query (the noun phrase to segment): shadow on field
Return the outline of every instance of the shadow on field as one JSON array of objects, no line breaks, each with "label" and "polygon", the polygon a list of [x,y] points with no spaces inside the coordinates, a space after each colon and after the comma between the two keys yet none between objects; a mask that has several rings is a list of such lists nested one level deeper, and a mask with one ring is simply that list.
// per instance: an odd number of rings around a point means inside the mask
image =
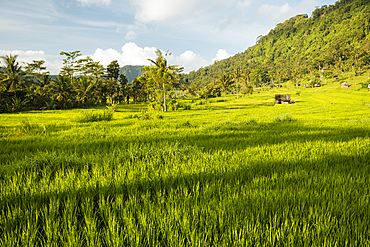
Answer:
[{"label": "shadow on field", "polygon": [[135,103],[127,104],[124,103],[119,105],[118,106],[116,109],[117,112],[132,112],[139,113],[140,111],[144,109],[146,110],[149,107],[145,104],[133,104]]},{"label": "shadow on field", "polygon": [[[226,122],[203,126],[194,125],[190,122],[179,123],[178,126],[167,135],[162,130],[159,135],[155,133],[157,129],[160,130],[162,126],[157,122],[146,121],[141,135],[107,137],[114,130],[101,128],[93,132],[91,136],[85,136],[77,141],[70,142],[66,140],[60,141],[51,141],[47,138],[38,140],[37,143],[30,143],[27,139],[0,140],[0,145],[5,147],[0,153],[1,160],[6,163],[12,152],[16,152],[18,148],[22,147],[22,154],[26,157],[32,157],[35,152],[56,151],[57,153],[62,152],[66,154],[73,153],[82,156],[86,154],[90,155],[99,152],[105,153],[117,147],[124,149],[131,144],[158,147],[162,147],[166,145],[193,146],[207,152],[228,151],[241,151],[253,147],[270,146],[275,145],[283,147],[286,144],[296,143],[321,142],[348,142],[360,138],[370,138],[370,128],[338,128],[318,127],[305,126],[296,121],[288,122],[281,120],[275,120],[275,122],[269,123],[259,123],[251,121],[241,122]],[[144,131],[150,131],[147,135]],[[114,127],[120,128],[119,124]]]},{"label": "shadow on field", "polygon": [[[22,192],[18,194],[6,195],[1,198],[0,209],[1,215],[7,219],[0,224],[5,229],[11,229],[13,225],[17,223],[22,215],[12,218],[7,218],[9,210],[29,207],[33,209],[44,210],[49,207],[51,201],[59,200],[59,218],[63,217],[67,201],[71,198],[76,198],[79,207],[87,198],[94,202],[93,214],[98,216],[100,211],[98,201],[103,198],[113,204],[119,195],[124,202],[135,196],[140,203],[148,203],[148,199],[143,200],[143,195],[149,195],[149,201],[159,205],[165,199],[169,197],[172,201],[175,193],[177,200],[182,201],[184,188],[192,194],[205,198],[209,195],[214,196],[220,196],[220,188],[229,188],[237,190],[243,186],[251,186],[258,192],[257,196],[263,198],[256,203],[250,203],[251,207],[258,211],[261,203],[278,204],[284,205],[297,203],[297,200],[308,200],[308,198],[296,197],[294,191],[309,189],[311,193],[322,196],[326,189],[335,187],[340,188],[340,180],[336,182],[335,177],[363,177],[370,173],[370,167],[366,164],[370,159],[370,151],[363,156],[341,155],[328,155],[319,159],[305,161],[289,162],[283,164],[279,161],[271,161],[264,163],[252,162],[245,166],[224,171],[216,171],[210,170],[193,174],[184,174],[167,177],[157,177],[150,179],[139,179],[129,182],[117,182],[112,179],[110,184],[103,185],[97,180],[95,185],[73,190],[68,188],[61,192],[42,192],[32,195]],[[307,176],[317,176],[321,174],[332,175],[333,179],[328,184],[317,182],[307,187],[307,177],[301,176],[282,178],[286,175],[293,174],[298,171],[305,171]],[[288,189],[292,190],[288,196],[290,202],[285,201],[287,197],[265,197],[266,191],[278,190],[282,191]],[[271,179],[273,175],[287,180],[283,183],[279,183]],[[359,187],[359,195],[367,192],[368,186]],[[261,222],[268,221],[268,217],[261,215]],[[263,185],[253,184],[253,181],[262,181]],[[236,202],[240,200],[245,202],[246,198],[235,198]],[[349,203],[353,203],[351,198],[344,198]],[[366,209],[359,209],[358,214],[363,213]],[[308,201],[307,204],[312,204],[316,201]],[[338,218],[342,212],[337,211]],[[76,215],[82,219],[84,215]],[[307,205],[307,209],[314,205]],[[239,207],[240,211],[245,209]],[[137,207],[137,211],[142,210]]]},{"label": "shadow on field", "polygon": [[[209,133],[195,133],[186,137],[181,140],[181,144],[194,145],[204,148],[206,150],[238,150],[250,147],[262,146],[281,145],[289,143],[300,143],[321,141],[328,142],[347,142],[359,138],[370,138],[370,129],[358,128],[344,128],[340,129],[336,128],[319,128],[303,126],[296,123],[277,123],[260,126],[245,127],[243,124],[226,123],[217,130]],[[171,141],[170,139],[162,138],[166,141]]]},{"label": "shadow on field", "polygon": [[245,104],[234,104],[234,106],[231,102],[228,106],[224,106],[216,104],[217,103],[210,105],[204,105],[206,110],[226,110],[241,109],[245,109],[259,107],[273,107],[275,103],[271,102],[267,102],[265,103],[261,103],[255,104],[257,103]]},{"label": "shadow on field", "polygon": [[[179,137],[176,135],[167,136],[164,134],[160,136],[154,134],[142,135],[135,137],[135,143],[143,144],[156,145],[176,143],[182,146],[196,146],[206,151],[214,151],[223,150],[234,151],[243,150],[250,147],[278,145],[293,143],[320,142],[347,142],[359,138],[370,138],[370,128],[334,128],[322,127],[320,128],[305,126],[294,121],[285,123],[283,119],[282,122],[277,121],[272,123],[262,124],[251,122],[243,122],[237,123],[229,122],[208,126],[202,129],[197,126],[193,126],[191,122],[187,122],[179,124],[178,133],[188,133]],[[101,140],[96,141],[101,146],[111,147],[115,145],[127,144],[127,140],[124,137],[113,141]],[[153,130],[160,128],[159,124],[153,124]],[[149,124],[148,128],[151,129]]]}]

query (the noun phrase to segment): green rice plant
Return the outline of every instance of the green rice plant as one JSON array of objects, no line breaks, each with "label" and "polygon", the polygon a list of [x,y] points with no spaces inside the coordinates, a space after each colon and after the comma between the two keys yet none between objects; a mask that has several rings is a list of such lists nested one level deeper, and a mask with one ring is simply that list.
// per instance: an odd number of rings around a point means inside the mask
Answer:
[{"label": "green rice plant", "polygon": [[101,112],[97,112],[89,111],[91,112],[84,111],[81,116],[80,116],[76,118],[76,122],[80,123],[84,123],[102,121],[111,121],[113,118],[113,111],[112,111],[108,109],[109,110],[106,110]]},{"label": "green rice plant", "polygon": [[10,128],[6,128],[7,132],[5,138],[9,140],[10,139],[16,139],[22,137],[33,135],[42,135],[46,133],[46,125],[44,124],[39,125],[35,124],[31,124],[28,120],[22,120],[21,125],[21,126]]},{"label": "green rice plant", "polygon": [[[25,112],[21,114],[2,114],[0,130],[0,228],[0,246],[20,246],[24,245],[45,246],[310,246],[367,246],[370,242],[368,221],[370,222],[368,190],[370,131],[368,109],[368,92],[357,91],[359,85],[344,92],[329,82],[326,87],[318,90],[302,88],[299,104],[278,107],[266,104],[274,101],[274,92],[262,91],[251,96],[220,102],[207,103],[212,109],[164,112],[165,122],[154,116],[143,122],[128,116],[141,113],[142,105],[118,105],[114,121],[89,122],[80,125],[73,120],[81,114],[80,110]],[[6,138],[9,129],[20,128],[26,118],[31,133],[13,138]],[[38,135],[36,129],[45,124],[47,135]]]},{"label": "green rice plant", "polygon": [[183,104],[183,106],[182,106],[184,110],[191,110],[191,105],[189,104]]},{"label": "green rice plant", "polygon": [[297,121],[289,114],[284,114],[286,115],[279,116],[275,118],[274,122],[292,122]]}]

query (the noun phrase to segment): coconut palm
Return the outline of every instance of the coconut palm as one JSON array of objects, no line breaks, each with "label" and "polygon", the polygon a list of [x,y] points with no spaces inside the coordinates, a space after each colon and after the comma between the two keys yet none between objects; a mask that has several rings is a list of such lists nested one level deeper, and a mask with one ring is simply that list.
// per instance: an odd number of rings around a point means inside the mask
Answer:
[{"label": "coconut palm", "polygon": [[227,91],[231,84],[232,78],[230,74],[228,73],[221,75],[221,77],[218,81],[220,86],[224,91],[225,95],[225,99],[226,101],[226,97]]},{"label": "coconut palm", "polygon": [[183,71],[183,68],[176,65],[169,65],[165,57],[167,53],[165,55],[159,50],[156,51],[157,58],[154,60],[148,59],[152,64],[152,66],[145,66],[144,68],[145,72],[148,76],[149,80],[147,81],[161,91],[163,95],[163,100],[162,111],[167,111],[166,100],[166,88],[170,83],[174,81],[175,75]]},{"label": "coconut palm", "polygon": [[236,81],[236,89],[237,99],[238,97],[238,84],[239,78],[243,77],[242,76],[242,72],[240,68],[236,68],[234,71],[233,75],[234,77],[235,83]]},{"label": "coconut palm", "polygon": [[16,96],[17,88],[24,78],[25,74],[22,70],[22,68],[16,60],[18,56],[19,55],[16,55],[12,56],[11,54],[9,55],[1,56],[1,58],[5,64],[3,72],[6,78],[1,81],[1,82],[6,84],[7,86],[6,87],[14,93],[14,97],[16,98]]},{"label": "coconut palm", "polygon": [[86,105],[88,100],[92,95],[93,94],[96,87],[94,83],[90,80],[90,78],[86,76],[83,76],[74,81],[74,85],[73,83],[75,91],[77,94],[77,101],[81,102],[85,107]]},{"label": "coconut palm", "polygon": [[58,75],[55,80],[53,80],[49,87],[52,97],[59,102],[59,106],[62,108],[66,108],[66,103],[70,100],[71,96],[73,93],[73,89],[72,85],[69,80],[69,78],[65,75]]}]

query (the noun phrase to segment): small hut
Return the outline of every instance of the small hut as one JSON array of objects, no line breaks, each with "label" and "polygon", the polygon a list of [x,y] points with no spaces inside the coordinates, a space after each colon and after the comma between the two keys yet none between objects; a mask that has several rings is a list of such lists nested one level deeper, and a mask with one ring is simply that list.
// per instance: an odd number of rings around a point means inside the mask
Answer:
[{"label": "small hut", "polygon": [[341,83],[341,88],[348,88],[349,86],[350,85],[346,82],[342,82],[344,83]]},{"label": "small hut", "polygon": [[290,104],[291,99],[291,95],[280,95],[276,94],[275,97],[275,104]]}]

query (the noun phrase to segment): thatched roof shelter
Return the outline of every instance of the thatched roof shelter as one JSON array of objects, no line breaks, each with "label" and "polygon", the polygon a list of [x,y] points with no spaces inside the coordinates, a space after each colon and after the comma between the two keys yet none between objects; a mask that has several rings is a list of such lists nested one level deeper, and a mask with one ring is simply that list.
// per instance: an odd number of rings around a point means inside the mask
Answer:
[{"label": "thatched roof shelter", "polygon": [[275,104],[290,104],[291,99],[291,95],[288,94],[284,95],[280,95],[276,94],[275,97]]}]

